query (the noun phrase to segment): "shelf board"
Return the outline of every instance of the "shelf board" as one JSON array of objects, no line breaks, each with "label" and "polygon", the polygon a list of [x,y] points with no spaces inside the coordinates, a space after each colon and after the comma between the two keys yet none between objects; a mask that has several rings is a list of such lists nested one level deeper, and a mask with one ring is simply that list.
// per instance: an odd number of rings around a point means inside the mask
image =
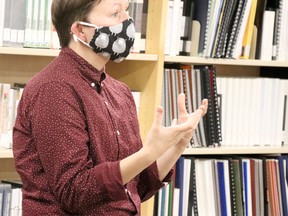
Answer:
[{"label": "shelf board", "polygon": [[288,61],[270,61],[254,60],[236,59],[238,60],[232,59],[223,59],[203,58],[198,57],[182,56],[165,56],[164,61],[168,63],[170,62],[173,63],[181,63],[196,64],[194,65],[204,64],[209,65],[207,64],[216,65],[232,65],[241,66],[259,66],[280,67],[288,67]]},{"label": "shelf board", "polygon": [[257,147],[259,146],[252,147],[248,146],[240,147],[223,147],[218,147],[198,148],[188,148],[184,151],[183,155],[191,155],[195,156],[200,155],[225,155],[234,154],[232,155],[241,154],[264,154],[268,155],[275,154],[288,154],[288,146],[284,147],[271,146],[267,147]]},{"label": "shelf board", "polygon": [[[17,55],[34,56],[53,57],[57,57],[60,51],[60,50],[53,49],[29,48],[23,48],[5,47],[0,47],[0,54],[9,55]],[[158,59],[158,55],[154,54],[145,54],[131,53],[127,58],[127,60],[147,61],[157,61]]]},{"label": "shelf board", "polygon": [[[182,155],[191,155],[195,156],[200,155],[234,155],[239,154],[237,155],[243,154],[247,155],[248,154],[255,154],[253,155],[262,154],[268,155],[275,154],[288,154],[288,146],[286,147],[250,147],[246,146],[248,147],[221,147],[201,148],[187,148]],[[0,148],[0,159],[3,158],[13,158],[13,154],[12,149],[8,149]]]},{"label": "shelf board", "polygon": [[2,147],[0,147],[0,159],[9,158],[13,158],[13,154],[12,149],[5,149]]}]

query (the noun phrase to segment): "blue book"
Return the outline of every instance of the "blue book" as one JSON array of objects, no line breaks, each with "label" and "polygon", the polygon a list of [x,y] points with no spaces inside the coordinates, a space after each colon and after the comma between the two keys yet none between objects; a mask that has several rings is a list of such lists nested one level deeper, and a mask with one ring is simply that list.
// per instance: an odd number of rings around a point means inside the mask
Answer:
[{"label": "blue book", "polygon": [[287,173],[285,169],[285,165],[284,165],[286,162],[286,168],[287,166],[287,156],[280,156],[278,157],[279,165],[279,174],[280,178],[281,196],[282,201],[283,215],[288,215],[288,208],[287,197],[287,192],[286,187],[287,183],[285,177],[285,171],[287,177]]},{"label": "blue book", "polygon": [[175,187],[180,189],[179,208],[179,215],[177,216],[182,216],[183,214],[182,205],[183,207],[183,190],[184,184],[183,186],[184,180],[184,157],[180,157],[176,163],[176,170],[175,183]]},{"label": "blue book", "polygon": [[160,210],[161,214],[160,216],[165,216],[165,208],[168,207],[164,204],[166,204],[165,200],[166,202],[166,193],[167,187],[163,187],[161,190],[162,195],[161,204],[161,212]]},{"label": "blue book", "polygon": [[243,178],[243,182],[244,196],[244,205],[245,215],[248,215],[249,210],[248,209],[248,181],[249,181],[248,178],[248,169],[247,165],[248,167],[247,161],[243,160],[242,163]]},{"label": "blue book", "polygon": [[217,161],[217,166],[218,180],[219,192],[220,198],[221,216],[227,216],[227,211],[226,198],[227,200],[226,193],[225,181],[224,166],[224,162],[220,161]]}]

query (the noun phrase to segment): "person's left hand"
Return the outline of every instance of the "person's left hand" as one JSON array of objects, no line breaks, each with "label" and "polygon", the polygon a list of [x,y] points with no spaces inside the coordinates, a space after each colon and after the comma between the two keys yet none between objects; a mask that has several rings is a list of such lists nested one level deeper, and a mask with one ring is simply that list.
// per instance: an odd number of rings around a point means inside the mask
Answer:
[{"label": "person's left hand", "polygon": [[177,145],[177,147],[182,149],[184,150],[187,146],[192,138],[194,132],[197,127],[200,120],[206,113],[208,108],[208,101],[207,99],[203,99],[200,107],[192,113],[187,113],[185,102],[185,95],[186,94],[182,93],[178,95],[178,102],[177,100],[178,106],[178,119],[174,119],[172,123],[172,125],[181,124],[187,121],[188,117],[193,116],[195,119],[195,124],[193,125],[193,129],[185,133],[185,134],[182,138]]}]

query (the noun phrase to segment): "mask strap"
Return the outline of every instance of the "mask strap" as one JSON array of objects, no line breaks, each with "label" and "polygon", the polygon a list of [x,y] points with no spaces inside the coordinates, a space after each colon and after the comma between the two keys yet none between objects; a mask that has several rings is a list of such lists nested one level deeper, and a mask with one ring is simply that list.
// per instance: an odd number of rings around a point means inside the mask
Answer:
[{"label": "mask strap", "polygon": [[89,23],[81,21],[77,21],[78,24],[84,25],[90,27],[96,28],[100,28],[100,27],[94,24]]},{"label": "mask strap", "polygon": [[88,43],[84,41],[74,34],[73,33],[73,38],[75,42],[81,41],[79,42],[81,42],[85,45],[91,48],[91,47]]}]

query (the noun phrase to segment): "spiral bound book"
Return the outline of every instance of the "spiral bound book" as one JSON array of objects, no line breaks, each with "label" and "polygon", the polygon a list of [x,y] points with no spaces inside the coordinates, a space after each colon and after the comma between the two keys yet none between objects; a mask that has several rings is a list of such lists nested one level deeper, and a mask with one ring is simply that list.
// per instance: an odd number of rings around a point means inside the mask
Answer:
[{"label": "spiral bound book", "polygon": [[[207,49],[209,33],[209,29],[210,21],[211,23],[213,18],[211,13],[212,7],[214,3],[214,1],[210,0],[208,0],[207,17],[205,27],[205,31],[203,45],[203,49],[200,53],[201,58],[202,57],[206,57],[205,56]],[[202,26],[201,27],[202,29]]]},{"label": "spiral bound book", "polygon": [[229,0],[231,1],[226,1],[223,11],[223,16],[220,23],[219,22],[219,27],[216,39],[215,38],[216,43],[215,46],[215,50],[214,57],[216,58],[220,58],[223,56],[223,52],[225,40],[227,33],[232,17],[232,15],[236,5],[237,0]]},{"label": "spiral bound book", "polygon": [[237,28],[236,36],[233,43],[232,48],[232,53],[230,57],[234,59],[238,59],[241,56],[242,44],[243,39],[250,11],[252,3],[252,0],[246,0],[244,3],[241,14],[239,22]]},{"label": "spiral bound book", "polygon": [[200,66],[199,68],[201,72],[201,78],[202,94],[201,98],[207,98],[209,102],[208,104],[208,108],[207,113],[204,117],[204,126],[206,137],[207,146],[214,146],[216,140],[215,139],[215,127],[214,123],[213,106],[213,101],[211,92],[210,77],[210,71],[208,66]]},{"label": "spiral bound book", "polygon": [[[285,44],[285,38],[284,36],[285,30],[287,27],[287,22],[284,18],[288,16],[286,15],[285,14],[285,10],[287,11],[288,7],[288,3],[287,0],[279,0],[279,6],[278,15],[278,20],[276,28],[276,60],[282,61],[280,60],[285,60],[285,56],[287,56],[288,54],[287,55],[288,50],[285,51],[285,46],[287,46],[287,39]],[[287,20],[287,17],[286,19]],[[287,38],[287,35],[286,37]]]},{"label": "spiral bound book", "polygon": [[208,12],[208,8],[209,2],[210,1],[212,0],[196,0],[195,3],[195,12],[193,20],[194,21],[198,23],[199,23],[200,27],[199,39],[198,50],[198,54],[199,56],[202,52],[203,54],[204,47],[205,35]]},{"label": "spiral bound book", "polygon": [[[198,69],[194,69],[191,71],[192,75],[192,100],[193,110],[196,110],[199,105],[199,99],[201,102],[201,98],[200,77],[200,72]],[[201,119],[199,123],[199,125],[196,129],[195,133],[193,135],[193,147],[207,146],[206,145],[206,143],[202,142],[201,141],[200,137],[201,135],[200,130],[201,132],[200,128],[203,127],[203,119]],[[203,131],[204,133],[204,130]]]},{"label": "spiral bound book", "polygon": [[231,28],[226,51],[225,58],[230,58],[232,54],[233,50],[233,46],[234,41],[237,36],[237,30],[243,7],[244,4],[246,0],[239,0],[238,3],[236,13],[234,17],[233,22],[232,28]]},{"label": "spiral bound book", "polygon": [[216,71],[215,67],[212,67],[211,70],[211,75],[210,73],[212,85],[212,92],[214,104],[214,112],[215,130],[216,136],[215,145],[220,145],[222,140],[221,122],[220,117],[220,110],[218,100],[218,93],[216,79]]}]

